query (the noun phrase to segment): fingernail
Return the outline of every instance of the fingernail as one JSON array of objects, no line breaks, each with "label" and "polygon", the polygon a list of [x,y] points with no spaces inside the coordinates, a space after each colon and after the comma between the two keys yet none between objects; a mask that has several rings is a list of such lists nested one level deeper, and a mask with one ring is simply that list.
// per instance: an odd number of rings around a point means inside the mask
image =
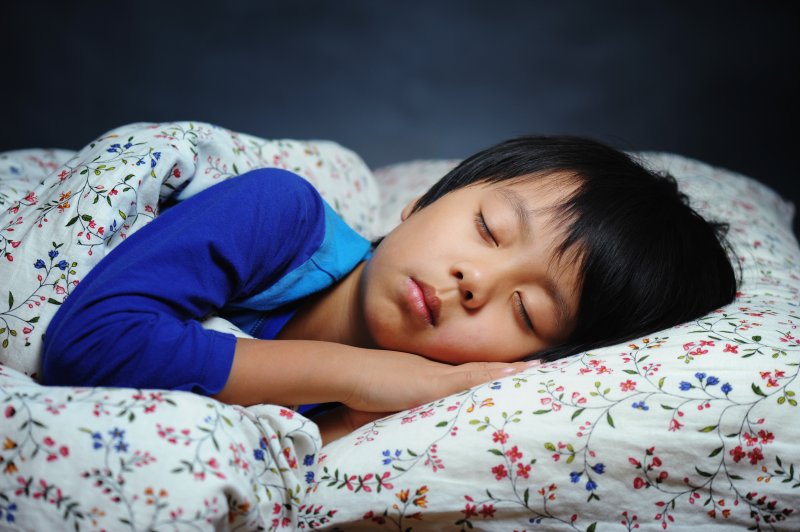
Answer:
[{"label": "fingernail", "polygon": [[539,366],[542,364],[541,360],[537,359],[535,360],[527,361],[525,364],[526,367],[530,367]]},{"label": "fingernail", "polygon": [[506,367],[508,368],[503,368],[501,371],[501,373],[510,375],[519,371],[517,368],[511,367]]}]

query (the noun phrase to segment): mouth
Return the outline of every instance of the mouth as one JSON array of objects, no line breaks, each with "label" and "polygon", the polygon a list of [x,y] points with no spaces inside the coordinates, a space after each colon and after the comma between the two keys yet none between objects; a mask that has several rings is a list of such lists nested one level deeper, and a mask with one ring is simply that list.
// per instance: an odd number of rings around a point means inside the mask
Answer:
[{"label": "mouth", "polygon": [[407,292],[412,312],[428,324],[435,327],[439,320],[439,316],[441,308],[441,301],[436,295],[436,291],[430,286],[410,276],[407,281]]}]

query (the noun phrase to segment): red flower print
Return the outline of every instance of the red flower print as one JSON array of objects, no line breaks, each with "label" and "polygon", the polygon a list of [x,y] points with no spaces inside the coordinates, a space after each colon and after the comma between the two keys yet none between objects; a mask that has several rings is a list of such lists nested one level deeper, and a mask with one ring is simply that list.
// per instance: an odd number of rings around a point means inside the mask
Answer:
[{"label": "red flower print", "polygon": [[631,391],[635,390],[637,383],[629,379],[625,381],[620,383],[620,387],[621,391],[625,392],[626,391]]},{"label": "red flower print", "polygon": [[522,478],[529,479],[529,475],[531,470],[531,464],[526,464],[518,463],[517,466],[517,473],[516,471],[517,476]]},{"label": "red flower print", "polygon": [[643,478],[639,477],[635,477],[633,481],[633,487],[636,489],[640,489],[646,486],[648,484],[647,483]]},{"label": "red flower print", "polygon": [[764,444],[768,444],[773,442],[775,438],[774,437],[773,433],[766,431],[762,429],[758,432],[758,436],[761,438],[761,442]]},{"label": "red flower print", "polygon": [[292,419],[294,416],[294,412],[290,410],[286,409],[281,409],[280,412],[280,416],[288,419]]},{"label": "red flower print", "polygon": [[747,457],[748,457],[752,465],[756,465],[760,461],[764,459],[762,452],[760,447],[756,447],[747,453]]},{"label": "red flower print", "polygon": [[729,353],[738,354],[738,345],[726,344],[726,345],[723,352]]},{"label": "red flower print", "polygon": [[477,509],[476,505],[467,503],[464,510],[461,511],[465,514],[465,518],[468,519],[477,515],[477,513],[476,509]]},{"label": "red flower print", "polygon": [[747,455],[746,454],[741,446],[736,446],[735,448],[728,452],[733,458],[734,462],[738,463],[743,458]]},{"label": "red flower print", "polygon": [[483,518],[490,518],[494,517],[495,511],[495,507],[491,504],[484,504],[481,509],[480,513]]},{"label": "red flower print", "polygon": [[497,480],[501,480],[508,476],[508,472],[504,465],[500,464],[492,468],[492,472]]},{"label": "red flower print", "polygon": [[509,435],[502,430],[498,430],[493,433],[493,442],[498,443],[504,444],[508,441],[509,437]]},{"label": "red flower print", "polygon": [[509,450],[505,453],[508,457],[512,463],[515,462],[523,457],[523,454],[518,451],[518,447],[515,445]]}]

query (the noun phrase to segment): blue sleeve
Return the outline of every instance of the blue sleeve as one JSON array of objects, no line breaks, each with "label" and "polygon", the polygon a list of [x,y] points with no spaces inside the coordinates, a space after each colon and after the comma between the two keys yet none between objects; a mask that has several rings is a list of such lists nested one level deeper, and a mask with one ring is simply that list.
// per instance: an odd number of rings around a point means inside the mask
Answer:
[{"label": "blue sleeve", "polygon": [[120,386],[188,390],[206,394],[217,393],[224,387],[230,372],[236,341],[234,335],[203,329],[198,320],[228,304],[241,300],[268,287],[312,255],[324,237],[324,203],[312,186],[301,178],[284,170],[260,169],[216,185],[172,207],[114,249],[90,271],[63,304],[45,332],[42,363],[43,383],[54,385]]}]

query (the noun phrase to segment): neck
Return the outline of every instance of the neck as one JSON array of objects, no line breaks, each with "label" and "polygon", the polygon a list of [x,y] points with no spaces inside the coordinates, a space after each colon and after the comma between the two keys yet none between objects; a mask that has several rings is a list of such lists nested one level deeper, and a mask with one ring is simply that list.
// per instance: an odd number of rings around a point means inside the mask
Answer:
[{"label": "neck", "polygon": [[301,306],[297,312],[275,338],[281,339],[326,341],[360,347],[373,347],[374,345],[367,331],[364,318],[361,294],[361,278],[366,262],[361,262],[358,266],[339,282],[328,289],[310,297]]}]

